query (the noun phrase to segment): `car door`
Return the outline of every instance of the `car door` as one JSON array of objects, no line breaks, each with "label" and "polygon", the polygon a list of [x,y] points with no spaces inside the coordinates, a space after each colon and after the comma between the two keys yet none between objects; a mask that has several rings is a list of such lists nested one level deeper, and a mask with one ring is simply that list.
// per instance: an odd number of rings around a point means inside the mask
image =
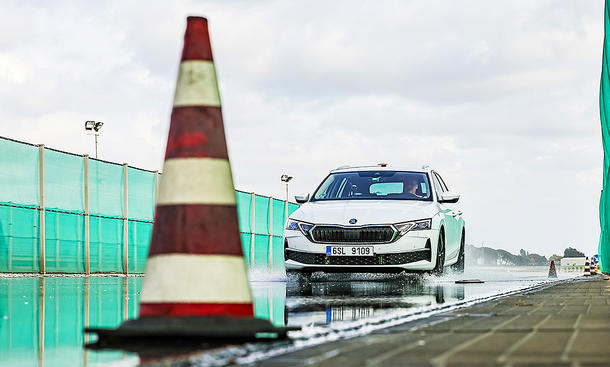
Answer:
[{"label": "car door", "polygon": [[[460,240],[456,234],[459,230],[455,209],[455,204],[449,203],[440,203],[439,201],[438,205],[444,217],[445,225],[446,259],[453,259],[458,253],[460,245]],[[449,191],[439,174],[433,171],[432,174],[434,184],[439,200],[442,193]]]}]

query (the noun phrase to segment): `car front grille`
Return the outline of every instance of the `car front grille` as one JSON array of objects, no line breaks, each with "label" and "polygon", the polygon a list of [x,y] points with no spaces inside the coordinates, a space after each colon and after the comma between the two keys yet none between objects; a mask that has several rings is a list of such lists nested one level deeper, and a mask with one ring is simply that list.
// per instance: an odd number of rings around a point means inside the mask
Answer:
[{"label": "car front grille", "polygon": [[315,242],[326,243],[388,243],[394,239],[395,231],[391,226],[376,226],[356,228],[347,228],[335,226],[315,226],[311,232],[312,237]]},{"label": "car front grille", "polygon": [[290,250],[286,250],[286,258],[303,264],[314,265],[344,265],[351,266],[392,265],[399,265],[406,264],[422,260],[430,261],[430,248],[424,250],[400,253],[383,254],[379,254],[372,256],[326,256],[325,254],[309,253]]}]

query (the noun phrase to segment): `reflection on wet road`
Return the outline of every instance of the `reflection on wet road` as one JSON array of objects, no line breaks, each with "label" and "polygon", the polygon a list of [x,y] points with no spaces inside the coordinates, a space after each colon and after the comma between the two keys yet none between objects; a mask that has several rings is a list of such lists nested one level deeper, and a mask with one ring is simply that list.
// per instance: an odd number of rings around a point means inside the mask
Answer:
[{"label": "reflection on wet road", "polygon": [[[142,277],[0,277],[0,366],[67,366],[99,365],[111,361],[136,358],[134,354],[112,351],[88,351],[82,348],[86,341],[82,331],[85,326],[117,327],[124,319],[137,317]],[[447,276],[443,277],[340,275],[318,276],[309,281],[293,278],[287,280],[280,274],[253,275],[252,287],[256,317],[269,319],[278,326],[321,326],[345,322],[360,322],[373,318],[377,319],[416,312],[440,305],[449,305],[456,302],[488,296],[532,285],[546,280],[546,269],[529,268],[519,271],[514,268],[501,270],[495,269],[476,269],[463,276]],[[486,280],[484,284],[457,285],[454,280],[462,277],[476,277]],[[271,278],[276,281],[257,281]],[[561,278],[574,274],[560,274]]]},{"label": "reflection on wet road", "polygon": [[308,284],[288,283],[286,287],[288,301],[286,306],[287,314],[288,325],[325,324],[338,321],[353,321],[408,309],[464,299],[464,286],[452,285],[429,285],[422,278],[414,277],[405,279],[397,279],[382,281],[326,281],[312,282]]},{"label": "reflection on wet road", "polygon": [[132,318],[137,315],[138,293],[142,283],[142,277],[0,277],[0,357],[0,366],[78,366],[102,363],[125,358],[126,354],[120,351],[99,353],[84,350],[82,345],[88,341],[83,333],[83,328],[88,325],[105,325],[116,328],[125,318]]}]

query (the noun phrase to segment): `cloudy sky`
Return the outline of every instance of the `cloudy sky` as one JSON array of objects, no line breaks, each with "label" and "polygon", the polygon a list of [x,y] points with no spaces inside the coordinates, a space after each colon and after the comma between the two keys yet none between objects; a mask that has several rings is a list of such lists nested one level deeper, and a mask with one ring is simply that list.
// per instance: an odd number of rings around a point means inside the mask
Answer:
[{"label": "cloudy sky", "polygon": [[283,186],[278,177],[283,173],[293,174],[292,193],[311,192],[330,169],[346,164],[389,162],[398,165],[430,164],[439,171],[452,190],[459,192],[468,225],[468,243],[517,251],[522,248],[549,256],[570,245],[590,253],[596,251],[599,232],[598,203],[601,186],[602,153],[598,109],[598,94],[603,34],[603,1],[465,1],[264,1],[118,1],[74,2],[2,1],[0,14],[0,135],[69,151],[93,154],[93,138],[84,134],[83,121],[90,119],[105,122],[100,141],[100,158],[150,169],[161,169],[186,15],[208,16],[221,93],[230,155],[237,189],[283,198]]}]

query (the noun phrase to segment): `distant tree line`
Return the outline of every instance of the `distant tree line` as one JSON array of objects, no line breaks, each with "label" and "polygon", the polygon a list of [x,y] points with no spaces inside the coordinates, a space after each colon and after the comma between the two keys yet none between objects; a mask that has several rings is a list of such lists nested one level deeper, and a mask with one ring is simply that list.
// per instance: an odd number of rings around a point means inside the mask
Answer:
[{"label": "distant tree line", "polygon": [[[510,252],[500,249],[495,249],[488,247],[479,247],[468,245],[466,247],[466,262],[473,265],[497,265],[520,266],[549,265],[551,260],[558,261],[563,256],[553,255],[547,259],[545,256],[533,253],[529,253],[525,250],[521,249],[518,255],[512,254]],[[564,257],[584,257],[583,253],[571,247],[567,247],[564,252]]]},{"label": "distant tree line", "polygon": [[584,257],[585,255],[584,253],[579,251],[574,248],[570,247],[569,247],[564,250],[564,253],[563,257]]},{"label": "distant tree line", "polygon": [[549,262],[551,261],[555,261],[556,263],[560,260],[565,257],[585,257],[585,254],[572,247],[569,247],[564,250],[563,256],[556,254],[553,255],[549,257]]}]

